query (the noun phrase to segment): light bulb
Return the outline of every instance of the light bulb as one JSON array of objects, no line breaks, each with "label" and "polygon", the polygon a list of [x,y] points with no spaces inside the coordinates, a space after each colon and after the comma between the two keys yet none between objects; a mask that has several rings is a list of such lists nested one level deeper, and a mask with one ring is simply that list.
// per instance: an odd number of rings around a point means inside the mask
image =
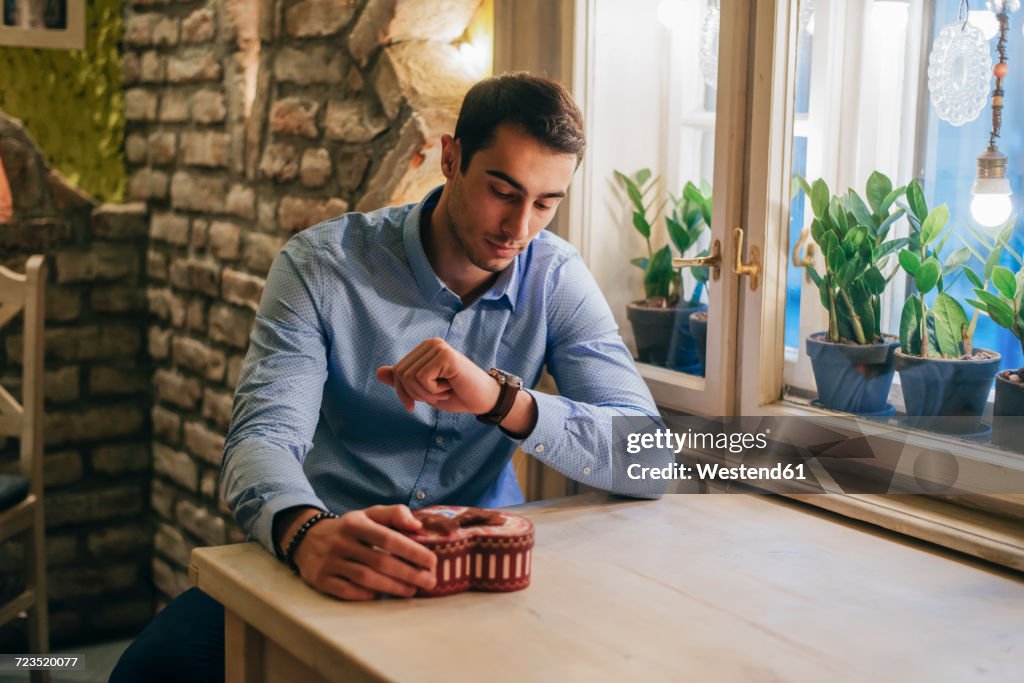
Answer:
[{"label": "light bulb", "polygon": [[1003,225],[1010,217],[1012,210],[1012,203],[1010,195],[1004,194],[977,194],[972,199],[970,208],[973,219],[981,226],[991,228]]},{"label": "light bulb", "polygon": [[968,14],[968,22],[972,25],[981,30],[985,40],[991,40],[999,32],[999,22],[994,13],[988,10],[971,10]]},{"label": "light bulb", "polygon": [[675,29],[683,25],[685,21],[685,10],[683,0],[661,0],[656,9],[657,18],[664,26],[670,29]]},{"label": "light bulb", "polygon": [[975,221],[985,227],[996,227],[1006,222],[1012,212],[1011,187],[1006,175],[1007,157],[992,144],[988,149],[977,158],[977,175],[972,190],[971,213]]}]

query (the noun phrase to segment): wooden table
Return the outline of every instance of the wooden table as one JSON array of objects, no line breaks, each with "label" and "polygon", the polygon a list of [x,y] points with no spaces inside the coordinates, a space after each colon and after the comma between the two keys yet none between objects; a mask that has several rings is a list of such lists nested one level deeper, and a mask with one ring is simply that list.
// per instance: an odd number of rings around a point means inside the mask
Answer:
[{"label": "wooden table", "polygon": [[317,593],[255,543],[195,549],[191,569],[194,584],[225,605],[228,681],[454,681],[900,681],[1024,681],[1024,579],[922,544],[772,497],[748,495],[673,495],[658,501],[623,501],[595,493],[519,507],[536,525],[532,586],[511,594],[466,593],[445,598],[344,603]]}]

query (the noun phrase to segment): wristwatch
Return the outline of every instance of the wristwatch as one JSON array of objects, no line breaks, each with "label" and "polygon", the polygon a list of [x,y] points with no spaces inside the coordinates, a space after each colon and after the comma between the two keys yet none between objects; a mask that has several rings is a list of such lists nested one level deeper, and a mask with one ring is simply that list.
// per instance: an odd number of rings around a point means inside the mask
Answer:
[{"label": "wristwatch", "polygon": [[500,387],[499,397],[494,407],[487,413],[477,415],[477,419],[484,424],[493,425],[499,425],[509,413],[515,401],[516,396],[522,387],[522,379],[515,375],[492,367],[487,373],[497,381]]}]

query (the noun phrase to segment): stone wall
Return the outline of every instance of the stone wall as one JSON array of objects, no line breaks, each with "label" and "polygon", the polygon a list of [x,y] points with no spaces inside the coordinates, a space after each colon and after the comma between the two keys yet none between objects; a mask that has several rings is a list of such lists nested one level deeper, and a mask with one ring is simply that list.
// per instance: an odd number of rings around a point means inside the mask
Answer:
[{"label": "stone wall", "polygon": [[[51,623],[55,644],[133,632],[152,615],[153,591],[149,578],[152,539],[148,498],[150,473],[149,436],[150,373],[144,344],[146,301],[143,265],[149,225],[145,204],[103,205],[71,186],[56,171],[50,171],[37,146],[19,122],[0,113],[0,154],[12,188],[13,220],[0,226],[0,262],[22,273],[26,258],[35,252],[47,255],[44,459]],[[1,383],[20,400],[22,342],[20,315],[0,332]],[[9,595],[21,587],[22,545],[8,542],[0,547],[0,594]],[[0,652],[25,652],[23,629],[15,622],[0,630]],[[18,440],[9,438],[0,444],[0,472],[17,471]]]},{"label": "stone wall", "polygon": [[219,463],[231,413],[232,396],[267,271],[275,255],[292,234],[350,209],[366,210],[419,199],[439,181],[439,135],[452,131],[459,102],[473,80],[450,42],[462,35],[480,0],[128,0],[126,11],[124,69],[130,196],[147,205],[150,216],[146,262],[150,319],[145,344],[153,365],[152,435],[154,539],[153,580],[162,597],[174,596],[187,587],[187,562],[192,547],[243,539],[218,495]]}]

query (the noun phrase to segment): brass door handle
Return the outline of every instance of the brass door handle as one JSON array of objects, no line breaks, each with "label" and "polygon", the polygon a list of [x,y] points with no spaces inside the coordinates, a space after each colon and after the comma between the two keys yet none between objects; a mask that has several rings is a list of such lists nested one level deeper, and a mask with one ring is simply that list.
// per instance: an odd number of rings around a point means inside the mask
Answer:
[{"label": "brass door handle", "polygon": [[721,260],[721,244],[719,240],[714,240],[711,247],[709,256],[684,258],[676,257],[672,259],[673,268],[709,267],[712,280],[716,281],[720,278]]},{"label": "brass door handle", "polygon": [[[814,265],[815,243],[809,242],[810,234],[810,229],[805,227],[802,231],[798,240],[793,250],[791,261],[794,266],[805,267]],[[809,273],[805,272],[805,278],[807,282],[813,282]],[[804,255],[800,256],[802,250]]]},{"label": "brass door handle", "polygon": [[743,250],[744,232],[742,228],[734,228],[735,257],[734,272],[738,275],[748,275],[750,278],[750,285],[751,291],[756,291],[759,285],[759,278],[761,271],[761,261],[760,250],[757,245],[749,245],[749,262],[743,263]]}]

